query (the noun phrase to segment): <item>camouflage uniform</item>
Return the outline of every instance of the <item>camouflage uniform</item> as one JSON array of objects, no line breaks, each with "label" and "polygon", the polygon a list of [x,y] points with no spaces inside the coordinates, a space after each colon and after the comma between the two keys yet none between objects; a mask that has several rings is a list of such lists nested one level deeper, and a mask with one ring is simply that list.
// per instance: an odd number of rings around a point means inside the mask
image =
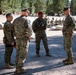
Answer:
[{"label": "camouflage uniform", "polygon": [[19,17],[16,19],[15,19],[13,23],[13,27],[12,27],[14,32],[16,36],[16,50],[17,48],[16,55],[16,70],[19,71],[17,70],[22,69],[24,62],[26,58],[27,52],[27,46],[28,48],[27,43],[29,42],[29,38],[24,35],[27,34],[28,36],[32,36],[30,35],[32,34],[30,28],[29,29],[28,24],[27,20],[26,20],[21,16]]},{"label": "camouflage uniform", "polygon": [[64,49],[66,50],[68,58],[71,58],[72,56],[72,51],[71,46],[72,40],[73,32],[75,25],[74,19],[69,15],[68,15],[65,20],[63,24],[63,29],[62,33],[63,31],[64,41]]},{"label": "camouflage uniform", "polygon": [[13,50],[13,46],[11,45],[13,41],[14,43],[14,38],[13,33],[11,28],[12,24],[8,21],[6,21],[4,25],[4,36],[3,41],[5,45],[5,54],[4,59],[5,57],[5,63],[10,63],[11,55]]},{"label": "camouflage uniform", "polygon": [[45,48],[46,50],[46,54],[49,54],[49,51],[47,41],[46,33],[45,32],[47,24],[45,20],[43,18],[40,22],[38,17],[33,23],[32,28],[35,34],[36,42],[36,54],[39,54],[40,46],[40,41],[42,40]]}]

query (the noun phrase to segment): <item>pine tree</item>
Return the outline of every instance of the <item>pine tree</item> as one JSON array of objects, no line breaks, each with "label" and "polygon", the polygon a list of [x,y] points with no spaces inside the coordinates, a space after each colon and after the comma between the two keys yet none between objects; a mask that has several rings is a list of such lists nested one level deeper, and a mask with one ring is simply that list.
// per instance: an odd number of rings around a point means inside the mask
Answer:
[{"label": "pine tree", "polygon": [[21,8],[21,0],[4,0],[2,3],[2,8],[4,12],[12,12],[10,13],[15,12],[19,12]]},{"label": "pine tree", "polygon": [[71,11],[72,14],[76,14],[76,0],[72,0],[71,3],[71,7],[70,5]]},{"label": "pine tree", "polygon": [[45,13],[46,9],[46,5],[44,0],[36,0],[35,5],[34,3],[35,9],[35,13],[36,13],[40,11],[41,11]]},{"label": "pine tree", "polygon": [[68,0],[62,0],[64,1],[60,0],[53,0],[53,9],[54,13],[58,13],[58,14],[62,12],[63,8],[69,4]]},{"label": "pine tree", "polygon": [[60,1],[62,0],[53,0],[53,9],[55,13],[59,13],[61,9],[60,6]]},{"label": "pine tree", "polygon": [[2,9],[1,4],[2,6],[2,0],[0,0],[0,14],[2,14]]},{"label": "pine tree", "polygon": [[49,13],[53,11],[53,0],[46,0],[46,13]]},{"label": "pine tree", "polygon": [[29,5],[29,9],[31,15],[34,11],[34,2],[35,4],[36,0],[27,0],[27,1]]},{"label": "pine tree", "polygon": [[[39,11],[41,11],[45,13],[53,12],[56,13],[61,13],[63,9],[64,6],[68,5],[68,1],[70,0],[62,0],[64,1],[60,0],[0,0],[0,13],[2,13],[2,11],[5,12],[15,12],[13,11],[18,12],[23,8],[28,8],[31,14],[35,12],[36,13]],[[72,4],[73,3],[75,2],[72,2],[76,0],[72,0],[72,1],[71,6],[71,9],[75,9],[76,5],[75,7],[75,4]],[[73,5],[74,5],[74,6],[73,6]]]},{"label": "pine tree", "polygon": [[32,0],[21,0],[21,8],[29,8],[29,3],[28,2]]}]

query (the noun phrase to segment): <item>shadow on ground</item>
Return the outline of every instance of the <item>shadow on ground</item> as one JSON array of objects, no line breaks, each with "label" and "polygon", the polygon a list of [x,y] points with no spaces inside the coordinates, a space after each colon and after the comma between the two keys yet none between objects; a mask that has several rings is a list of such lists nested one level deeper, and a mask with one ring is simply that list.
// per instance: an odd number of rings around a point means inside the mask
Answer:
[{"label": "shadow on ground", "polygon": [[[47,71],[51,70],[51,72],[54,68],[55,69],[62,67],[65,67],[62,62],[62,60],[66,58],[66,54],[64,50],[63,43],[63,37],[61,36],[54,36],[52,37],[48,37],[48,44],[50,52],[50,55],[51,53],[52,57],[46,57],[45,54],[45,50],[43,45],[42,42],[40,46],[41,48],[40,53],[41,57],[36,57],[35,54],[35,39],[32,39],[30,43],[29,49],[26,61],[24,67],[26,70],[27,68],[27,73],[23,75],[33,75],[33,73],[42,72],[43,71]],[[4,53],[4,46],[3,49],[1,49],[3,45],[1,46],[0,47],[0,67],[1,73],[0,71],[1,75],[11,74],[12,75],[13,73],[14,72],[12,69],[11,71],[13,71],[13,72],[8,72],[6,71],[5,73],[4,64],[4,57],[3,59]],[[75,33],[73,40],[72,46],[74,59],[76,63],[76,48],[75,43],[76,45],[76,39],[75,41],[76,37],[76,35]],[[15,48],[12,55],[12,62],[15,63],[15,58],[16,52]]]}]

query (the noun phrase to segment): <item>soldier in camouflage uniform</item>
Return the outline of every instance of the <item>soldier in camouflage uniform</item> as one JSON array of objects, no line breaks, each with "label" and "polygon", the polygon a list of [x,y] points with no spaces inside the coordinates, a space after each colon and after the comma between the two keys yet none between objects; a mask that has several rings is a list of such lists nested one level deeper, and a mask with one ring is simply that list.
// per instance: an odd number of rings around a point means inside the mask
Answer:
[{"label": "soldier in camouflage uniform", "polygon": [[15,19],[13,23],[13,27],[12,27],[16,37],[16,50],[17,48],[16,55],[16,69],[15,73],[24,73],[25,72],[23,68],[23,65],[26,58],[28,45],[29,39],[32,34],[31,32],[32,32],[28,25],[28,22],[26,18],[28,16],[28,12],[27,9],[23,9],[21,12],[21,16]]},{"label": "soldier in camouflage uniform", "polygon": [[43,18],[43,13],[42,12],[38,12],[38,17],[34,22],[33,21],[32,28],[35,34],[36,42],[36,54],[39,58],[40,57],[39,53],[40,47],[40,41],[42,40],[45,48],[46,50],[46,56],[50,56],[48,47],[46,33],[45,32],[47,24],[45,20]]},{"label": "soldier in camouflage uniform", "polygon": [[74,62],[72,56],[72,50],[71,45],[72,41],[73,31],[75,27],[75,22],[71,15],[70,14],[69,8],[67,7],[64,8],[64,13],[66,17],[63,24],[63,30],[62,30],[64,38],[64,48],[67,54],[68,58],[62,62],[66,65],[73,64]]},{"label": "soldier in camouflage uniform", "polygon": [[5,53],[4,57],[6,65],[6,68],[10,69],[13,68],[13,64],[10,62],[12,53],[13,52],[14,38],[12,30],[11,26],[12,28],[12,26],[11,22],[13,18],[11,14],[12,13],[8,13],[6,16],[7,21],[5,22],[4,27],[4,36],[3,41],[5,45]]}]

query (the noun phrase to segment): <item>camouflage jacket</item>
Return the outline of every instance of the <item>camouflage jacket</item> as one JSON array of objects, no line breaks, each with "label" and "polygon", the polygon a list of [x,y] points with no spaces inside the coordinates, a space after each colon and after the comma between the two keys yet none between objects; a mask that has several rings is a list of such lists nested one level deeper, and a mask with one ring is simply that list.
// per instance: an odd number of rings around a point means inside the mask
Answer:
[{"label": "camouflage jacket", "polygon": [[4,39],[3,39],[5,44],[12,44],[13,41],[14,43],[14,38],[12,29],[12,25],[11,22],[7,21],[6,21],[4,25],[3,32],[4,30]]},{"label": "camouflage jacket", "polygon": [[33,30],[35,34],[37,31],[41,31],[46,30],[46,26],[47,26],[46,20],[42,19],[40,22],[38,18],[33,22],[32,26],[32,30]]},{"label": "camouflage jacket", "polygon": [[26,36],[27,34],[29,38],[32,34],[32,32],[28,25],[28,21],[21,16],[19,17],[14,20],[12,28],[15,35],[17,39],[20,39],[27,38]]},{"label": "camouflage jacket", "polygon": [[63,24],[63,30],[62,31],[63,33],[67,33],[67,32],[72,34],[75,27],[75,22],[71,15],[68,15],[65,20]]}]

